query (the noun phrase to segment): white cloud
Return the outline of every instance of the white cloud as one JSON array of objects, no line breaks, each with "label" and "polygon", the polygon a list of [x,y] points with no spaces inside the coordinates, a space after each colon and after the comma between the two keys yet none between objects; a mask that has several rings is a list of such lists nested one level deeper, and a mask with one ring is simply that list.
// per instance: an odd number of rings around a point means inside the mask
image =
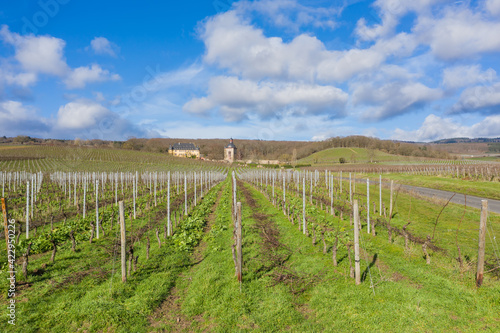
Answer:
[{"label": "white cloud", "polygon": [[20,73],[16,74],[8,72],[4,72],[3,74],[1,70],[0,69],[0,73],[7,84],[12,85],[17,85],[23,87],[27,87],[33,84],[37,81],[37,77],[35,73]]},{"label": "white cloud", "polygon": [[64,76],[69,70],[63,55],[63,50],[65,46],[65,41],[61,39],[49,36],[35,36],[31,35],[25,36],[10,32],[7,26],[3,25],[0,31],[0,36],[5,42],[15,46],[15,59],[20,63],[24,70],[33,73],[38,73],[49,74],[59,76]]},{"label": "white cloud", "polygon": [[194,64],[188,67],[166,72],[161,70],[158,65],[155,69],[148,67],[146,67],[147,74],[141,85],[135,87],[138,89],[142,86],[142,88],[150,92],[155,92],[173,87],[193,84],[199,74],[203,71],[203,67],[197,64]]},{"label": "white cloud", "polygon": [[[7,26],[3,25],[0,30],[0,39],[9,44],[14,46],[15,52],[13,59],[7,59],[2,65],[0,69],[0,74],[3,74],[3,81],[10,85],[18,85],[24,87],[34,84],[38,79],[38,74],[46,74],[56,76],[61,78],[69,89],[77,88],[83,88],[87,83],[114,80],[119,80],[120,76],[103,69],[99,65],[95,64],[88,66],[83,66],[73,69],[68,66],[64,57],[64,53],[65,41],[61,39],[50,36],[40,36],[28,35],[24,36],[11,32]],[[101,45],[99,50],[104,52],[105,48]],[[18,63],[11,62],[14,58]]]},{"label": "white cloud", "polygon": [[200,98],[194,98],[186,103],[183,107],[183,110],[193,114],[203,115],[204,114],[208,111],[216,107],[216,104],[210,99],[206,97],[202,97]]},{"label": "white cloud", "polygon": [[110,42],[107,38],[103,37],[95,37],[91,42],[91,47],[94,52],[95,53],[101,55],[108,55],[114,57],[116,57],[118,49],[118,47],[114,44]]},{"label": "white cloud", "polygon": [[382,22],[381,24],[375,24],[371,26],[368,26],[365,18],[361,18],[357,23],[355,32],[359,36],[361,40],[374,40],[392,35],[399,23],[400,18],[409,12],[415,12],[419,14],[428,13],[430,8],[437,3],[444,2],[447,0],[421,0],[417,1],[411,0],[377,0],[374,4],[378,9]]},{"label": "white cloud", "polygon": [[432,114],[427,116],[420,128],[414,131],[407,131],[397,128],[392,135],[392,139],[414,141],[432,141],[446,138],[461,137],[500,137],[500,115],[496,115],[487,117],[483,120],[475,124],[468,126],[461,125],[449,118],[442,118]]},{"label": "white cloud", "polygon": [[500,16],[500,0],[486,0],[486,7],[489,12],[493,15],[498,16]]},{"label": "white cloud", "polygon": [[438,89],[432,89],[418,82],[392,82],[379,85],[374,82],[364,82],[353,85],[354,89],[352,100],[354,106],[365,105],[369,106],[363,113],[362,117],[367,120],[375,121],[389,118],[409,112],[441,97],[443,92]]},{"label": "white cloud", "polygon": [[188,112],[200,114],[208,111],[216,106],[220,106],[220,110],[225,119],[229,121],[235,121],[243,119],[249,114],[255,114],[265,118],[273,116],[286,110],[292,110],[297,114],[328,114],[333,117],[343,116],[348,97],[346,93],[336,87],[315,85],[299,83],[280,83],[265,81],[258,83],[248,80],[240,80],[235,77],[216,77],[210,80],[208,97],[194,99],[185,104],[183,109]]},{"label": "white cloud", "polygon": [[500,30],[500,22],[490,20],[484,17],[481,12],[474,13],[468,8],[455,8],[449,7],[444,11],[444,15],[439,18],[435,18],[428,16],[420,16],[414,30],[422,44],[429,44],[434,54],[438,57],[445,60],[449,60],[467,57],[486,52],[500,51],[500,34],[496,33]]},{"label": "white cloud", "polygon": [[87,83],[108,81],[112,80],[113,81],[120,80],[120,76],[117,74],[112,74],[107,70],[103,70],[100,66],[96,64],[92,64],[89,68],[89,66],[80,67],[73,69],[64,81],[67,87],[71,89],[78,88],[83,88]]},{"label": "white cloud", "polygon": [[312,26],[318,28],[327,28],[331,29],[335,28],[337,24],[334,17],[341,12],[341,7],[311,7],[303,5],[294,0],[263,0],[259,1],[240,1],[235,3],[233,9],[239,12],[247,14],[250,12],[255,12],[264,17],[272,24],[289,30],[298,31],[301,27],[308,26]]},{"label": "white cloud", "polygon": [[17,101],[5,101],[0,103],[0,130],[3,134],[2,135],[12,136],[23,135],[46,135],[50,128],[50,121],[38,116],[33,108],[24,106],[23,104]]},{"label": "white cloud", "polygon": [[82,129],[91,127],[95,127],[102,118],[112,116],[112,112],[98,103],[85,100],[79,100],[77,101],[70,102],[60,107],[57,116],[57,123],[58,127],[66,129]]},{"label": "white cloud", "polygon": [[459,88],[478,83],[490,83],[496,79],[496,71],[490,68],[485,71],[481,71],[481,65],[470,65],[466,66],[464,65],[462,66],[457,66],[444,69],[443,74],[443,85],[447,87],[452,89]]},{"label": "white cloud", "polygon": [[487,86],[483,85],[467,88],[462,92],[458,101],[451,109],[451,113],[459,113],[479,111],[485,111],[491,113],[500,113],[500,82]]},{"label": "white cloud", "polygon": [[252,26],[241,18],[233,10],[216,16],[207,22],[202,37],[206,46],[206,53],[204,59],[208,64],[215,64],[247,79],[258,80],[268,78],[283,80],[301,80],[312,82],[318,80],[322,82],[344,81],[359,73],[373,70],[379,66],[390,56],[409,56],[417,45],[412,36],[405,33],[399,34],[392,38],[381,40],[368,49],[352,49],[345,51],[329,51],[322,42],[315,37],[304,34],[299,35],[286,44],[280,37],[265,37],[263,31]]}]

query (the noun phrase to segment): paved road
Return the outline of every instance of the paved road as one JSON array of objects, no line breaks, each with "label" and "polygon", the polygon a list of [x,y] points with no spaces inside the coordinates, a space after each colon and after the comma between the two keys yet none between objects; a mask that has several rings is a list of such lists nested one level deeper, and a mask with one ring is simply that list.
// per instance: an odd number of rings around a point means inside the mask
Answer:
[{"label": "paved road", "polygon": [[[405,185],[401,185],[403,189],[414,191],[422,195],[429,197],[435,197],[444,199],[449,200],[453,196],[454,192],[447,191],[415,186]],[[488,211],[500,214],[500,200],[496,200],[492,199],[476,197],[476,196],[467,195],[467,206],[476,208],[481,209],[481,200],[488,199]],[[450,202],[463,205],[465,204],[465,200],[464,195],[460,193],[456,193],[456,195],[452,198]],[[366,183],[366,179],[361,179],[357,178],[355,182],[362,182]],[[378,180],[371,180],[370,184],[378,184]],[[390,183],[382,182],[386,186],[390,186]],[[344,177],[343,180],[347,180],[349,179]],[[396,189],[398,185],[395,184]]]},{"label": "paved road", "polygon": [[[436,197],[448,200],[453,196],[454,192],[432,189],[428,188],[405,185],[400,185],[405,189],[414,191],[422,195],[429,197]],[[488,203],[488,211],[500,214],[500,200],[490,199],[467,195],[467,206],[481,209],[481,200],[487,199]],[[451,200],[451,202],[458,204],[465,205],[465,195],[457,192]]]}]

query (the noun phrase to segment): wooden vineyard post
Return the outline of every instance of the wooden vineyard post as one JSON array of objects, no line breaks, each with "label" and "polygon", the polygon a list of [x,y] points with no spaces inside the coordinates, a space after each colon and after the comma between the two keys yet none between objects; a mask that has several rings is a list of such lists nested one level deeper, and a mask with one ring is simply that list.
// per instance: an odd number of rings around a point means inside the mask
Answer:
[{"label": "wooden vineyard post", "polygon": [[306,234],[306,228],[307,230],[306,221],[306,202],[305,185],[305,177],[304,175],[303,182],[303,227],[303,234]]},{"label": "wooden vineyard post", "polygon": [[488,212],[488,200],[482,200],[481,202],[482,206],[481,210],[480,227],[479,231],[478,262],[477,266],[476,285],[478,287],[482,286],[484,270],[485,248],[486,227]]},{"label": "wooden vineyard post", "polygon": [[352,205],[352,182],[351,173],[349,173],[349,201]]},{"label": "wooden vineyard post", "polygon": [[394,181],[392,180],[391,179],[390,188],[390,202],[389,215],[389,219],[393,218],[392,217],[393,211],[393,185]]},{"label": "wooden vineyard post", "polygon": [[4,223],[4,227],[5,239],[7,247],[7,251],[9,247],[8,226],[8,223],[7,210],[5,202],[5,198],[2,197],[1,200],[2,210]]},{"label": "wooden vineyard post", "polygon": [[188,214],[187,203],[187,176],[185,171],[184,173],[184,200],[185,198],[184,203],[185,208],[184,211],[184,215],[186,215]]},{"label": "wooden vineyard post", "polygon": [[241,290],[242,276],[242,215],[241,202],[237,202],[237,229],[236,233],[237,239],[237,273],[238,280],[240,283],[240,288]]},{"label": "wooden vineyard post", "polygon": [[83,190],[83,216],[84,220],[86,216],[86,195],[87,181],[86,177],[84,177]]},{"label": "wooden vineyard post", "polygon": [[286,200],[285,182],[286,182],[285,178],[285,174],[283,172],[283,207],[284,207]]},{"label": "wooden vineyard post", "polygon": [[370,183],[368,177],[367,180],[367,233],[370,233],[370,187],[369,189]]},{"label": "wooden vineyard post", "polygon": [[360,278],[360,264],[359,241],[359,212],[358,201],[356,198],[353,202],[354,224],[354,242],[355,264],[355,284],[358,285],[361,283]]},{"label": "wooden vineyard post", "polygon": [[342,171],[340,171],[340,182],[339,180],[340,186],[340,194],[342,194]]},{"label": "wooden vineyard post", "polygon": [[126,233],[125,224],[124,209],[124,205],[123,201],[119,201],[119,210],[120,224],[121,246],[121,266],[122,278],[122,282],[126,282]]},{"label": "wooden vineyard post", "polygon": [[132,178],[133,186],[133,210],[134,220],[136,217],[136,185],[136,178]]},{"label": "wooden vineyard post", "polygon": [[[4,230],[5,234],[6,248],[7,255],[8,257],[9,250],[9,246],[10,244],[14,244],[14,235],[12,235],[13,237],[9,238],[8,225],[8,216],[7,207],[5,202],[5,198],[2,197],[1,200],[2,210],[4,222]],[[8,259],[9,265],[10,281],[15,283],[15,276],[14,263],[10,264],[9,260]]]},{"label": "wooden vineyard post", "polygon": [[170,171],[168,171],[167,178],[168,178],[167,183],[167,222],[168,232],[168,236],[171,236],[172,234],[171,218],[170,205]]},{"label": "wooden vineyard post", "polygon": [[29,181],[27,182],[26,193],[26,239],[29,239],[29,191],[30,187],[29,185]]},{"label": "wooden vineyard post", "polygon": [[382,179],[380,174],[379,176],[379,216],[383,215],[382,214]]},{"label": "wooden vineyard post", "polygon": [[96,188],[96,208],[96,238],[99,239],[99,202],[98,198],[99,188],[99,182],[96,178],[96,184],[95,182]]},{"label": "wooden vineyard post", "polygon": [[330,212],[332,216],[335,216],[335,213],[333,207],[333,199],[334,193],[333,182],[333,178],[330,174]]}]

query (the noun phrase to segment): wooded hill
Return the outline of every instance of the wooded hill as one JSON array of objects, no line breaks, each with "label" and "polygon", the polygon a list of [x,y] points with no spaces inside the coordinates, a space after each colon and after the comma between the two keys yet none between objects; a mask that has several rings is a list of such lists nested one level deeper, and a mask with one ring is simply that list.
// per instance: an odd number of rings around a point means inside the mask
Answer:
[{"label": "wooded hill", "polygon": [[[451,158],[447,152],[438,150],[427,144],[398,142],[362,136],[349,136],[347,137],[336,137],[321,141],[274,141],[252,140],[242,140],[235,138],[234,142],[237,148],[237,158],[245,160],[279,160],[285,162],[301,159],[325,149],[343,147],[372,149],[395,155],[437,158]],[[169,145],[180,142],[191,142],[200,147],[201,155],[209,159],[223,160],[223,147],[228,143],[228,139],[193,139],[159,138],[148,139],[142,138],[132,138],[126,141],[84,140],[64,140],[38,139],[25,136],[19,136],[15,138],[2,138],[3,144],[31,144],[70,145],[117,148],[141,151],[167,153]]]}]

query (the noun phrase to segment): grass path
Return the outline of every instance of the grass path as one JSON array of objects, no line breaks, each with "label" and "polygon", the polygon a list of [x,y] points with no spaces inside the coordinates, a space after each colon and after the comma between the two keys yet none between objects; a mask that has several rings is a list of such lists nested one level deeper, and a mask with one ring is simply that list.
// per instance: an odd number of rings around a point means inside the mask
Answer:
[{"label": "grass path", "polygon": [[[192,257],[193,266],[187,271],[180,274],[176,282],[169,295],[155,311],[149,320],[154,329],[159,330],[165,330],[171,332],[176,332],[189,331],[190,327],[194,326],[201,321],[199,317],[195,318],[190,318],[184,315],[181,310],[183,301],[181,293],[177,284],[182,283],[181,280],[190,280],[196,266],[204,260],[205,255],[205,251],[207,247],[206,236],[202,240],[194,250]],[[207,219],[207,223],[204,229],[205,236],[209,232],[214,223],[216,217],[215,213],[221,199],[224,187],[219,190],[215,204],[212,207],[212,211]]]},{"label": "grass path", "polygon": [[[322,255],[322,245],[312,246],[311,238],[305,236],[279,211],[261,194],[252,188],[254,197],[264,211],[279,225],[282,236],[282,242],[297,250],[290,258],[288,262],[296,271],[312,274],[326,270],[317,282],[300,295],[298,304],[305,304],[311,315],[299,326],[294,326],[292,330],[345,332],[356,331],[391,332],[416,332],[427,331],[456,332],[498,331],[500,327],[500,305],[498,281],[492,278],[478,291],[474,285],[474,267],[460,271],[455,260],[432,252],[431,265],[426,265],[419,245],[412,245],[409,251],[405,252],[402,238],[398,237],[389,243],[383,229],[376,238],[366,234],[366,229],[361,230],[362,242],[361,271],[364,272],[364,282],[359,286],[355,286],[353,280],[348,277],[349,264],[345,247],[341,247],[338,253],[339,267],[332,267],[330,255]],[[340,227],[349,229],[349,221],[340,221]],[[371,280],[375,288],[371,289]]]},{"label": "grass path", "polygon": [[[8,332],[150,332],[151,328],[149,318],[153,312],[169,294],[179,275],[192,265],[190,252],[181,250],[174,237],[161,239],[162,244],[159,248],[153,229],[148,230],[142,240],[134,243],[134,255],[139,256],[137,271],[131,273],[126,283],[121,283],[118,237],[118,227],[115,223],[112,231],[107,231],[106,235],[90,244],[86,242],[78,243],[76,252],[71,252],[69,244],[63,244],[58,250],[55,263],[49,263],[50,252],[30,257],[28,284],[18,285],[16,297],[16,325]],[[178,230],[191,219],[191,214],[197,214],[213,203],[212,193],[221,188],[217,184],[180,224]],[[148,224],[148,218],[137,218],[133,223],[133,229],[146,228]],[[151,239],[150,258],[146,260],[146,234]],[[1,293],[0,304],[6,304],[5,293]],[[156,222],[158,226],[163,226],[166,221],[162,219]],[[127,217],[127,232],[131,231],[130,221]],[[6,315],[2,315],[2,320],[6,320]],[[160,207],[151,209],[160,211]]]}]

